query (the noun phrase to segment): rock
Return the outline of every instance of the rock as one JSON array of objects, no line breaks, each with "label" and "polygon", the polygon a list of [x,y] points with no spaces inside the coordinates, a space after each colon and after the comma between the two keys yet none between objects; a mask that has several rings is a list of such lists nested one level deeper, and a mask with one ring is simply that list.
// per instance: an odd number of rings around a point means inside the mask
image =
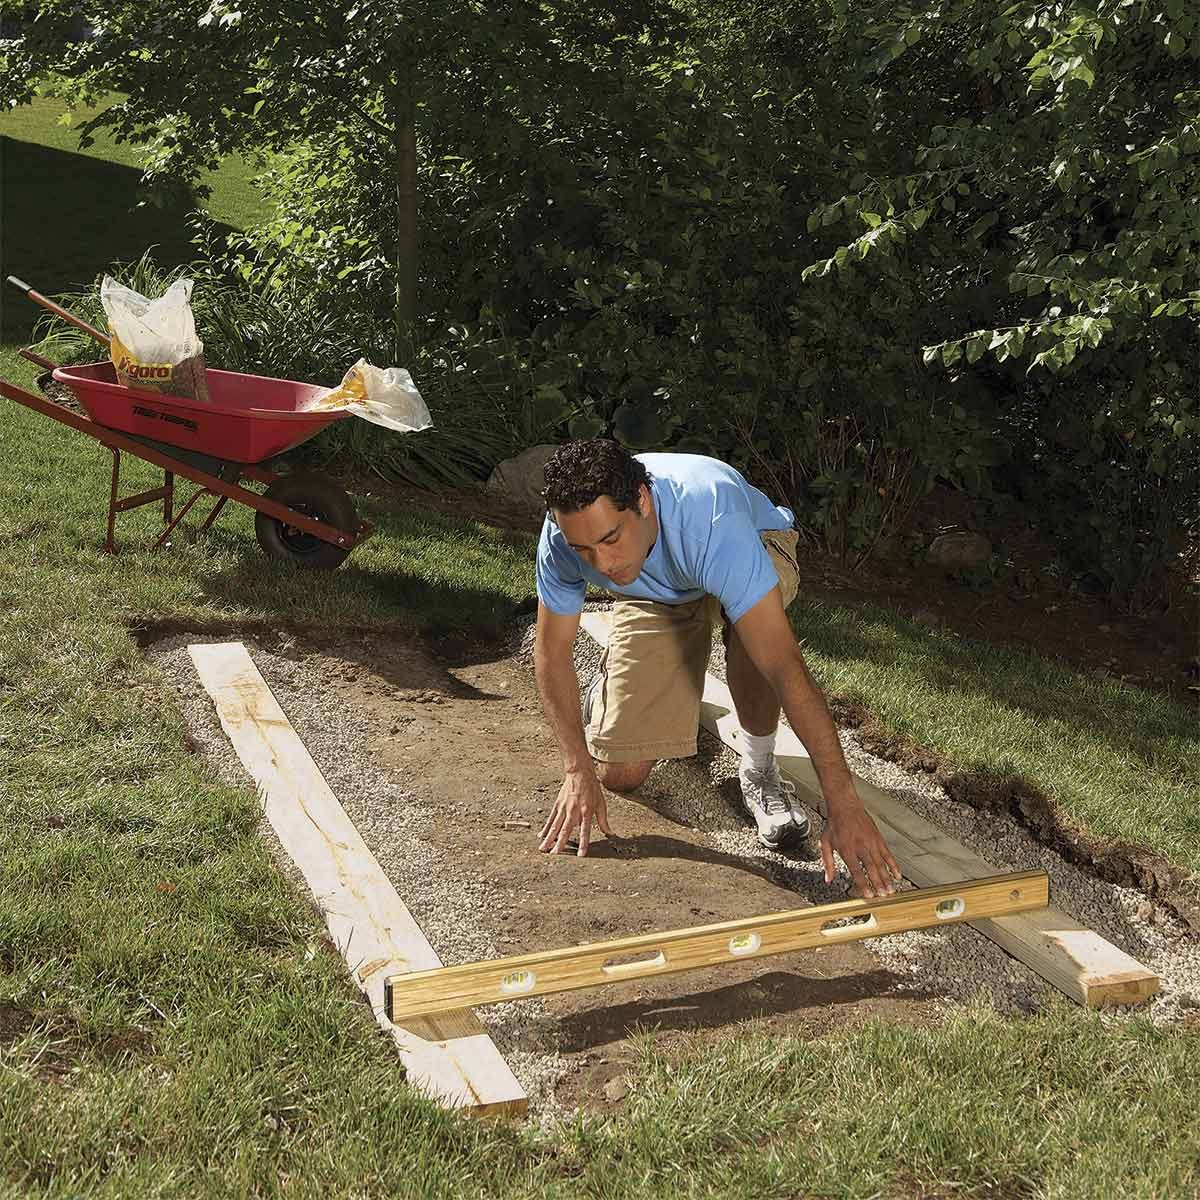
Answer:
[{"label": "rock", "polygon": [[1148,901],[1140,901],[1137,906],[1134,915],[1137,920],[1147,922],[1153,918],[1154,912],[1154,906]]},{"label": "rock", "polygon": [[1193,993],[1187,992],[1179,993],[1178,999],[1178,1003],[1181,1008],[1188,1009],[1196,1009],[1200,1008],[1200,998]]},{"label": "rock", "polygon": [[927,560],[930,564],[948,570],[979,568],[987,563],[992,553],[991,542],[981,534],[967,531],[958,531],[940,535],[932,542],[927,553]]},{"label": "rock", "polygon": [[1022,1013],[1028,1016],[1036,1015],[1040,1010],[1041,1006],[1037,1000],[1032,996],[1023,992],[1018,992],[1014,998],[1014,1003],[1017,1009]]},{"label": "rock", "polygon": [[542,512],[544,508],[541,493],[545,485],[543,472],[546,463],[558,447],[553,444],[540,444],[529,448],[512,458],[499,463],[494,469],[487,482],[486,488],[489,493],[505,498],[531,511]]},{"label": "rock", "polygon": [[922,609],[912,613],[911,619],[916,623],[932,628],[938,628],[941,624],[941,618],[935,613],[930,610]]},{"label": "rock", "polygon": [[611,1103],[615,1103],[625,1098],[629,1093],[630,1089],[624,1079],[614,1078],[606,1083],[603,1090],[605,1099]]}]

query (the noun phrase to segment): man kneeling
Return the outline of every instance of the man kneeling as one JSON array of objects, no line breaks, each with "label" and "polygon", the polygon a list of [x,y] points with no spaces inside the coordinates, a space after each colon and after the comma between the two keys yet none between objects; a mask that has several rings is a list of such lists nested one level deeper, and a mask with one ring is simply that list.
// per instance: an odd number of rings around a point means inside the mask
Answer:
[{"label": "man kneeling", "polygon": [[[668,453],[631,456],[614,441],[594,440],[561,445],[544,468],[547,511],[537,553],[538,611],[535,658],[539,695],[562,752],[565,778],[541,836],[540,849],[559,854],[577,831],[579,856],[588,852],[592,821],[611,837],[602,785],[622,793],[640,786],[657,760],[695,754],[700,705],[713,625],[721,621],[727,654],[727,681],[745,740],[740,779],[745,805],[765,846],[779,848],[808,834],[808,820],[778,770],[773,750],[781,708],[811,756],[826,802],[828,819],[821,841],[826,881],[833,882],[837,850],[863,896],[888,895],[900,869],[854,789],[829,710],[807,669],[784,612],[797,590],[796,535],[791,510],[774,505],[733,468],[711,457]],[[616,594],[608,645],[580,715],[573,648],[588,582]]]}]

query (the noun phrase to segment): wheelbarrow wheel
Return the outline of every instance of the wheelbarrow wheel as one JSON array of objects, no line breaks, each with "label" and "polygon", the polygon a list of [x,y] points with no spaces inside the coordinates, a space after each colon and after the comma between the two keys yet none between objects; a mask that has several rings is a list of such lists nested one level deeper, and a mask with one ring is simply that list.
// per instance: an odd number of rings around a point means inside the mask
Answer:
[{"label": "wheelbarrow wheel", "polygon": [[[348,494],[325,475],[315,472],[304,472],[280,478],[265,491],[265,497],[294,509],[304,515],[351,533],[357,531],[360,523],[354,504]],[[257,539],[268,556],[289,561],[306,568],[330,570],[338,568],[350,550],[328,542],[262,512],[256,512],[255,525]]]}]

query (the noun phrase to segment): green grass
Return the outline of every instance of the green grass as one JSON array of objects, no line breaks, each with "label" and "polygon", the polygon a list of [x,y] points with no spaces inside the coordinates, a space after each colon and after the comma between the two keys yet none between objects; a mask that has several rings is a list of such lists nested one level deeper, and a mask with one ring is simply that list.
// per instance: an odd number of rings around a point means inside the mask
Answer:
[{"label": "green grass", "polygon": [[857,1033],[816,1041],[764,1037],[751,1030],[692,1051],[682,1060],[647,1047],[629,1122],[589,1131],[580,1167],[587,1180],[586,1164],[605,1163],[605,1195],[690,1196],[903,1196],[952,1195],[1047,1196],[1184,1195],[1197,1183],[1200,1131],[1178,1125],[1187,1091],[1200,1077],[1195,1040],[1172,1038],[1137,1023],[1114,1031],[1064,1004],[1028,1023],[1003,1021],[983,1005],[961,1013],[934,1031],[874,1023]]},{"label": "green grass", "polygon": [[[166,685],[137,653],[126,623],[147,617],[373,624],[400,637],[413,628],[496,629],[533,586],[529,540],[419,512],[367,508],[382,530],[333,575],[285,571],[260,556],[245,509],[229,513],[210,537],[186,535],[162,554],[139,549],[155,527],[149,509],[125,515],[119,529],[126,552],[112,560],[99,551],[107,458],[77,435],[9,404],[0,481],[0,1027],[0,1173],[14,1194],[38,1196],[356,1195],[739,1196],[836,1195],[1167,1196],[1200,1186],[1192,1097],[1200,1080],[1200,1033],[1105,1021],[1063,1003],[1029,1021],[1006,1021],[980,1008],[930,1031],[882,1024],[813,1041],[747,1031],[684,1059],[647,1044],[624,1115],[539,1129],[482,1123],[438,1111],[402,1086],[393,1055],[346,982],[340,959],[310,951],[319,930],[273,868],[254,833],[254,796],[216,783],[186,749],[184,725]],[[892,697],[940,685],[945,705],[973,692],[1018,697],[1030,664],[1000,654],[984,676],[953,640],[906,644],[906,629],[831,609],[804,612],[810,653],[836,684],[835,660],[865,676],[874,656],[890,664]],[[1136,742],[1138,725],[1117,688],[1112,726]],[[1110,737],[1096,721],[1082,723],[1094,749]],[[154,483],[146,469],[126,480],[130,491]]]},{"label": "green grass", "polygon": [[[188,751],[182,719],[167,686],[136,650],[128,624],[150,619],[371,625],[400,638],[415,629],[497,630],[533,587],[529,540],[425,513],[363,504],[381,531],[331,576],[287,571],[259,554],[248,509],[229,508],[207,537],[184,532],[161,554],[143,548],[157,528],[149,508],[119,518],[120,557],[100,552],[109,456],[83,437],[0,398],[5,453],[0,459],[0,1196],[486,1196],[613,1197],[769,1196],[1160,1197],[1194,1194],[1200,1186],[1200,1146],[1192,1110],[1200,1078],[1200,1031],[1156,1032],[1140,1022],[1106,1021],[1062,1003],[1030,1020],[1004,1021],[982,1007],[929,1030],[881,1024],[812,1041],[747,1030],[677,1055],[646,1041],[624,1114],[541,1129],[478,1121],[442,1112],[404,1087],[392,1052],[346,980],[341,960],[321,950],[313,916],[277,875],[255,833],[255,797],[217,783]],[[880,611],[798,606],[797,624],[826,687],[861,695],[892,727],[977,769],[1027,774],[1098,828],[1123,828],[1188,864],[1188,717],[1162,701],[1027,657],[929,634]],[[50,291],[87,281],[112,258],[135,258],[182,214],[155,227],[128,209],[137,175],[121,148],[75,154],[46,107],[0,116],[5,142],[5,268]],[[28,386],[36,372],[0,344],[0,376]],[[158,483],[151,469],[130,461],[122,486],[130,492]],[[233,164],[221,220],[243,221]],[[79,194],[94,196],[95,215],[80,215]]]},{"label": "green grass", "polygon": [[[162,208],[138,207],[141,167],[136,147],[118,144],[104,135],[85,151],[78,150],[78,134],[59,120],[66,112],[63,101],[39,96],[33,104],[0,113],[0,165],[4,184],[0,204],[0,253],[4,274],[15,274],[47,295],[89,286],[112,262],[137,260],[150,245],[160,266],[173,266],[193,258],[188,219],[193,204],[181,203]],[[265,201],[251,187],[254,166],[231,158],[203,180],[214,189],[205,208],[221,230],[242,229],[268,212]],[[26,339],[41,311],[6,285],[0,289],[0,337],[10,342]],[[76,127],[91,113],[80,109],[71,123]]]},{"label": "green grass", "polygon": [[1200,743],[1196,715],[1162,695],[1089,675],[1031,652],[961,638],[948,630],[934,631],[876,606],[838,607],[801,599],[789,611],[815,673],[826,690],[863,703],[888,731],[950,759],[959,773],[1027,780],[1051,797],[1069,822],[1101,838],[1149,847],[1194,874],[1200,874]]}]

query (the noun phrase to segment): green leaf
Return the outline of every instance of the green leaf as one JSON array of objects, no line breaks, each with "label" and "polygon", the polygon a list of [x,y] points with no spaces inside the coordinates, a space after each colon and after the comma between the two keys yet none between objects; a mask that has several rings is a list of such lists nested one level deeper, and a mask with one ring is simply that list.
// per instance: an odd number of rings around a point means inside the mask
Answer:
[{"label": "green leaf", "polygon": [[647,449],[663,444],[669,432],[668,427],[651,406],[624,403],[615,411],[613,419],[613,430],[617,440],[630,449]]},{"label": "green leaf", "polygon": [[592,412],[578,413],[571,418],[568,425],[569,434],[573,440],[589,440],[597,437],[604,431],[604,422],[599,416]]},{"label": "green leaf", "polygon": [[996,225],[999,220],[999,213],[993,211],[982,215],[971,227],[967,236],[974,240],[979,240],[983,234]]}]

